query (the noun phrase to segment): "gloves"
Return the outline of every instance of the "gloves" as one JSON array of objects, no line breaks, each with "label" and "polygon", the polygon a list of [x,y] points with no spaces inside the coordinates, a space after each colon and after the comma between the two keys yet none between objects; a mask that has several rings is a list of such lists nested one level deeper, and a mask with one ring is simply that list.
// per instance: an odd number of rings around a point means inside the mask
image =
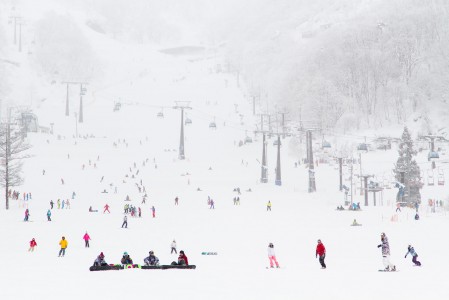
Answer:
[{"label": "gloves", "polygon": [[376,247],[379,248],[383,245],[380,244]]},{"label": "gloves", "polygon": [[318,255],[316,253],[316,259]]},{"label": "gloves", "polygon": [[403,257],[406,258],[406,256]]}]

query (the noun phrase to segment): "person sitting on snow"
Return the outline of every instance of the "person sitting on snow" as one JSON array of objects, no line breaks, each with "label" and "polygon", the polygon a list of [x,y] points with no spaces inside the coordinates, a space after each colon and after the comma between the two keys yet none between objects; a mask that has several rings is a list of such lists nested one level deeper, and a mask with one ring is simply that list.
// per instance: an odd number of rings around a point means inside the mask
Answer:
[{"label": "person sitting on snow", "polygon": [[108,265],[105,260],[104,257],[105,257],[102,251],[99,256],[98,256],[94,262],[94,266],[106,266]]},{"label": "person sitting on snow", "polygon": [[133,264],[133,262],[128,253],[126,251],[125,253],[124,251],[123,256],[121,260],[121,263],[125,265],[128,264]]},{"label": "person sitting on snow", "polygon": [[158,266],[159,264],[159,259],[155,256],[153,251],[149,251],[149,256],[144,259],[144,261],[145,265],[150,266]]}]

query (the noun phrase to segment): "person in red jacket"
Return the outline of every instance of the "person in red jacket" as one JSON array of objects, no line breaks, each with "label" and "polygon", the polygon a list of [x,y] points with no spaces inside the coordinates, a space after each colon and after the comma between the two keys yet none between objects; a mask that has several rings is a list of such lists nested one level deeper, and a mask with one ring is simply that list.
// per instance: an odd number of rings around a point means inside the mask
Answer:
[{"label": "person in red jacket", "polygon": [[178,258],[178,265],[188,265],[186,266],[190,265],[188,263],[188,259],[183,250],[181,250],[179,255]]},{"label": "person in red jacket", "polygon": [[324,246],[320,239],[316,242],[318,243],[316,249],[316,257],[320,256],[319,257],[319,261],[322,267],[322,269],[325,269],[326,267],[326,265],[324,261],[326,253],[325,247]]},{"label": "person in red jacket", "polygon": [[33,238],[30,242],[30,247],[28,251],[30,252],[34,252],[34,247],[38,246],[37,245],[36,240],[35,242],[35,238]]}]

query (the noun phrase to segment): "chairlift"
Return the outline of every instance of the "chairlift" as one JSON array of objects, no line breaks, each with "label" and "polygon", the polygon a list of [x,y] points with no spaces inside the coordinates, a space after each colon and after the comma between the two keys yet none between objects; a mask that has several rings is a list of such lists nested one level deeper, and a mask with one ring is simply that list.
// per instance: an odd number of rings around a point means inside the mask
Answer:
[{"label": "chairlift", "polygon": [[[278,144],[278,139],[275,139],[273,142],[273,146],[277,146]],[[282,145],[282,144],[283,143],[279,144]]]},{"label": "chairlift", "polygon": [[217,129],[215,128],[217,127],[215,122],[210,122],[209,127],[209,128],[213,129]]},{"label": "chairlift", "polygon": [[190,118],[186,118],[185,121],[186,126],[188,124],[192,124],[192,122]]},{"label": "chairlift", "polygon": [[445,182],[444,177],[444,171],[442,169],[438,169],[438,185],[439,185],[443,186]]},{"label": "chairlift", "polygon": [[363,143],[361,143],[357,146],[357,150],[360,151],[368,151],[368,147],[367,144]]},{"label": "chairlift", "polygon": [[331,144],[328,142],[323,140],[322,145],[323,150],[325,148],[331,148]]},{"label": "chairlift", "polygon": [[439,156],[438,152],[434,151],[430,151],[428,155],[428,161],[431,161],[433,159],[438,159],[439,157]]},{"label": "chairlift", "polygon": [[158,118],[164,118],[164,116],[163,112],[158,112],[157,115]]},{"label": "chairlift", "polygon": [[252,143],[253,141],[251,137],[247,136],[246,135],[245,142],[246,143]]},{"label": "chairlift", "polygon": [[428,186],[434,186],[434,181],[433,170],[428,170],[427,173],[427,182]]}]

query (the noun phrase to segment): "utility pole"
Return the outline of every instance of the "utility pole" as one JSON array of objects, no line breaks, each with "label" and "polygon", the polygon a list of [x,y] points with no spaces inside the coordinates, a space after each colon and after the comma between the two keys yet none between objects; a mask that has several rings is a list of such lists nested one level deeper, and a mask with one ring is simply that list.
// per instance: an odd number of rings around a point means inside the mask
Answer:
[{"label": "utility pole", "polygon": [[314,192],[316,192],[315,174],[314,167],[313,153],[312,144],[312,130],[308,129],[306,132],[307,149],[309,170],[309,184],[308,191],[309,193]]},{"label": "utility pole", "polygon": [[281,173],[280,150],[281,142],[280,138],[280,134],[277,134],[278,143],[277,148],[277,161],[276,172],[276,176],[275,185],[281,186],[282,184],[281,177]]},{"label": "utility pole", "polygon": [[184,138],[184,109],[192,109],[189,105],[190,101],[175,101],[176,105],[172,107],[174,108],[172,109],[180,109],[181,111],[181,124],[180,137],[179,154],[178,156],[179,160],[184,160],[185,158]]},{"label": "utility pole", "polygon": [[22,27],[23,23],[21,22],[19,22],[19,46],[18,51],[21,52],[22,50]]},{"label": "utility pole", "polygon": [[261,114],[261,130],[255,131],[255,133],[261,133],[263,134],[262,153],[261,173],[260,183],[267,183],[268,181],[267,170],[268,172],[267,163],[267,147],[266,134],[270,132],[263,129],[264,121],[264,116],[270,116],[266,114]]},{"label": "utility pole", "polygon": [[80,85],[80,101],[79,118],[79,122],[82,123],[83,121],[83,107],[82,96],[85,95],[86,89],[83,85],[87,85],[89,84],[88,82],[74,81],[63,81],[62,84],[66,84],[67,85],[66,98],[66,102],[65,115],[68,116],[69,116],[69,85],[71,84]]},{"label": "utility pole", "polygon": [[351,207],[353,203],[353,165],[351,161],[350,169],[350,173],[351,189],[350,188],[351,195],[350,193],[351,197]]},{"label": "utility pole", "polygon": [[13,19],[14,21],[14,45],[18,44],[17,43],[17,20],[19,20],[22,18],[19,16],[10,16],[9,19]]},{"label": "utility pole", "polygon": [[357,175],[355,176],[360,176],[361,180],[363,180],[364,184],[364,189],[365,206],[367,206],[369,205],[368,200],[368,178],[373,177],[375,177],[372,175]]}]

